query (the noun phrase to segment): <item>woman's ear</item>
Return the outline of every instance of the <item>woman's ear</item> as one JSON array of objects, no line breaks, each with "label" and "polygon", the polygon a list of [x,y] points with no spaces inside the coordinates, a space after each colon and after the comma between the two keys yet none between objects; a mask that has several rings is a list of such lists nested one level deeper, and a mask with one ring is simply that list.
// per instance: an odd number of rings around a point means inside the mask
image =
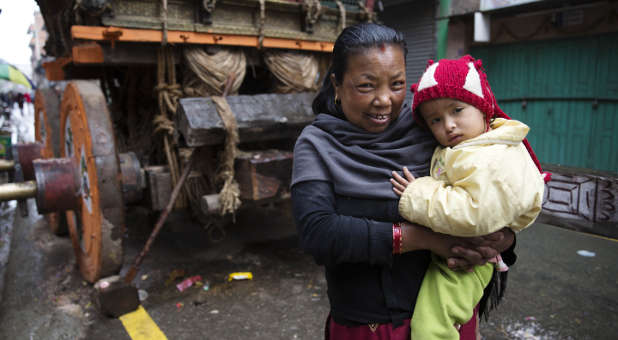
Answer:
[{"label": "woman's ear", "polygon": [[333,72],[332,74],[331,72],[330,76],[330,80],[332,85],[335,90],[336,93],[338,85],[336,79],[336,78]]},{"label": "woman's ear", "polygon": [[332,72],[330,75],[330,80],[333,87],[334,93],[335,102],[337,105],[337,102],[340,98],[338,92],[338,87],[336,79],[334,74]]}]

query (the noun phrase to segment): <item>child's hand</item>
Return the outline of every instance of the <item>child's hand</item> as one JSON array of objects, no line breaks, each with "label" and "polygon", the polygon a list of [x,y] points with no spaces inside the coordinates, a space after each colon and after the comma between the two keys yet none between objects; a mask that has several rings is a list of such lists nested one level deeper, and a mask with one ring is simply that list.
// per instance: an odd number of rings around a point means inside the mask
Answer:
[{"label": "child's hand", "polygon": [[391,178],[390,181],[393,186],[393,190],[398,196],[402,195],[406,188],[415,178],[407,168],[408,167],[403,167],[403,173],[405,178],[401,177],[396,171],[392,171],[392,176],[395,178]]}]

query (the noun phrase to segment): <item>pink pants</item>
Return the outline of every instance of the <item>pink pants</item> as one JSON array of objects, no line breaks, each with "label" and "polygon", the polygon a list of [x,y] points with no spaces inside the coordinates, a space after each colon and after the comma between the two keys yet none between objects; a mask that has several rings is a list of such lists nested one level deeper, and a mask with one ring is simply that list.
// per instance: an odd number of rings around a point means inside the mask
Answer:
[{"label": "pink pants", "polygon": [[[325,331],[325,340],[410,340],[411,333],[410,328],[410,320],[405,320],[403,325],[394,329],[392,328],[392,324],[379,324],[373,331],[368,325],[356,326],[347,326],[338,324],[329,316],[327,319]],[[460,340],[477,340],[477,327],[478,305],[474,310],[473,318],[465,324],[459,330],[460,336]]]}]

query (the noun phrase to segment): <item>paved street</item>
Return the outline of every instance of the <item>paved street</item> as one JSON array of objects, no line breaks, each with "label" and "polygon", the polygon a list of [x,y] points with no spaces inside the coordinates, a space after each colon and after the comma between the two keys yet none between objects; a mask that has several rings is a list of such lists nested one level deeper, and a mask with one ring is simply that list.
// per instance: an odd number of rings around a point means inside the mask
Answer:
[{"label": "paved street", "polygon": [[[322,339],[323,318],[328,306],[322,270],[306,255],[299,251],[286,205],[239,214],[238,225],[229,228],[226,240],[219,243],[211,242],[205,233],[182,217],[173,217],[171,226],[189,226],[184,232],[164,231],[157,240],[135,280],[136,285],[149,295],[141,304],[162,332],[170,339]],[[615,339],[614,325],[618,323],[618,269],[615,263],[618,252],[617,241],[566,230],[543,224],[538,224],[518,235],[518,263],[511,270],[505,302],[481,326],[483,339]],[[31,210],[31,217],[25,218],[15,215],[11,256],[6,272],[5,288],[0,313],[0,339],[131,339],[120,321],[101,316],[92,302],[93,289],[82,281],[74,267],[74,260],[69,240],[51,235],[40,217]],[[132,210],[127,223],[133,230],[126,235],[125,271],[143,245],[147,236],[149,219],[143,212]],[[191,287],[181,293],[175,286],[181,279],[167,282],[174,270],[184,270],[185,277],[200,275],[209,288]],[[228,273],[252,271],[254,280],[227,282]]]}]

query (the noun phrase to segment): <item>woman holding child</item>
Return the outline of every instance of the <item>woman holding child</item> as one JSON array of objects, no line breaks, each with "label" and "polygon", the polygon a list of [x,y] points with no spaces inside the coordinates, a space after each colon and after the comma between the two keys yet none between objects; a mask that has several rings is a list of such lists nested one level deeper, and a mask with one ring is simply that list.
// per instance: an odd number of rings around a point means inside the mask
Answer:
[{"label": "woman holding child", "polygon": [[[335,43],[330,70],[313,104],[313,109],[317,116],[314,122],[304,129],[295,146],[292,185],[292,203],[302,248],[313,256],[318,264],[325,266],[330,308],[325,331],[326,339],[410,339],[410,324],[421,283],[433,253],[447,260],[447,267],[464,272],[501,255],[508,266],[514,262],[514,234],[507,227],[484,237],[461,238],[436,233],[425,227],[405,222],[398,210],[399,200],[390,181],[391,171],[405,167],[416,177],[428,175],[432,153],[437,145],[429,130],[414,121],[409,105],[404,103],[407,90],[405,68],[406,45],[401,34],[385,26],[368,23],[345,28]],[[460,339],[476,339],[477,316],[459,329]]]}]

